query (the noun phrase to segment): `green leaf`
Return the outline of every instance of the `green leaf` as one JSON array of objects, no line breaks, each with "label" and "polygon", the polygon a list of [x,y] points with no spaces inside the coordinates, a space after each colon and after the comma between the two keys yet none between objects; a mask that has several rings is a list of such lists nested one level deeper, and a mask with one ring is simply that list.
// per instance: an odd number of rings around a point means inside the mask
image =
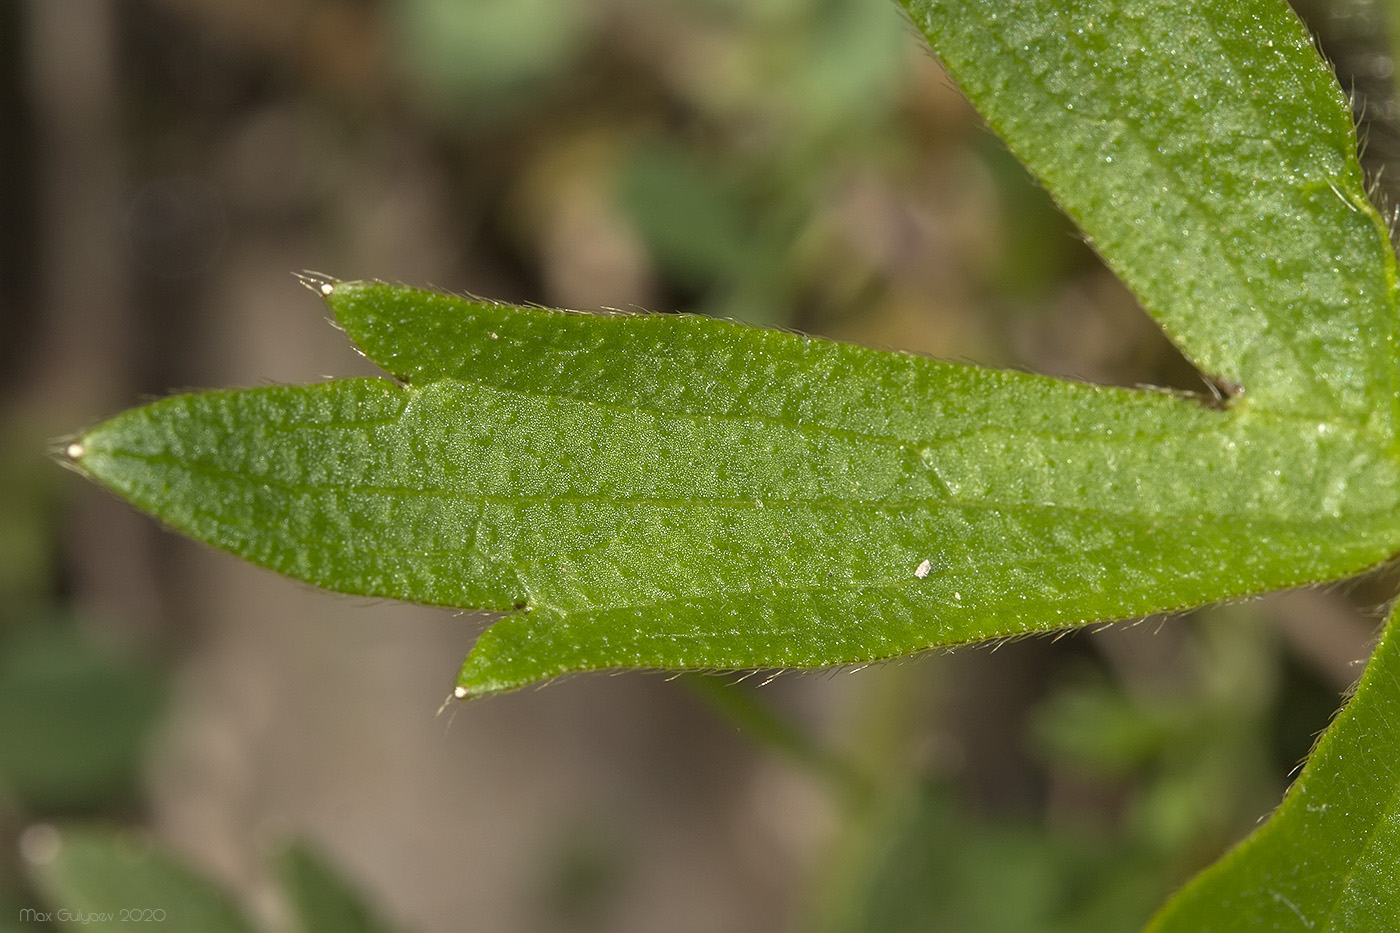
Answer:
[{"label": "green leaf", "polygon": [[1187,355],[1207,373],[1246,388],[1240,403],[1323,417],[1396,418],[1396,267],[1384,222],[1366,198],[1350,108],[1302,24],[1283,0],[1221,0],[1176,4],[1156,0],[987,2],[983,0],[903,0],[909,12],[970,100],[1083,229],[1091,242]]},{"label": "green leaf", "polygon": [[73,828],[60,831],[53,855],[31,870],[36,884],[55,913],[64,912],[74,927],[99,933],[126,931],[139,926],[210,933],[248,933],[250,926],[224,893],[168,855],[131,836],[110,830]]},{"label": "green leaf", "polygon": [[1222,860],[1198,876],[1164,908],[1148,929],[1153,933],[1205,933],[1248,930],[1377,931],[1400,930],[1400,898],[1396,898],[1396,880],[1400,875],[1400,775],[1394,753],[1400,746],[1400,616],[1393,610],[1384,634],[1353,697],[1319,741],[1303,771],[1271,819]]},{"label": "green leaf", "polygon": [[484,634],[461,675],[465,693],[500,691],[569,671],[619,667],[688,668],[812,667],[889,657],[923,648],[1155,611],[1346,574],[1384,559],[1391,547],[1397,475],[1361,429],[1347,423],[1273,417],[1258,408],[1224,413],[1181,398],[982,370],[692,317],[586,315],[489,305],[383,285],[340,283],[330,296],[337,315],[370,356],[412,383],[369,379],[177,397],[116,417],[80,439],[82,469],[182,530],[282,573],[346,592],[513,613]]},{"label": "green leaf", "polygon": [[321,856],[304,844],[296,844],[287,848],[280,857],[278,867],[283,887],[292,905],[297,921],[295,929],[303,933],[377,933],[391,929],[379,919],[351,886],[347,884]]},{"label": "green leaf", "polygon": [[119,416],[80,437],[70,452],[90,475],[187,533],[282,573],[341,591],[511,613],[484,633],[459,675],[459,696],[497,692],[568,672],[633,667],[670,669],[811,667],[878,660],[927,648],[1166,610],[1352,574],[1387,558],[1399,545],[1400,470],[1395,459],[1394,264],[1380,219],[1364,198],[1349,117],[1339,91],[1296,19],[1278,0],[1182,4],[1029,2],[914,3],[910,8],[963,86],[1171,333],[1206,370],[1245,389],[1225,410],[1162,393],[1094,387],[943,363],[695,317],[592,315],[494,305],[371,283],[325,284],[331,308],[368,356],[403,381],[360,380],[178,397]]}]

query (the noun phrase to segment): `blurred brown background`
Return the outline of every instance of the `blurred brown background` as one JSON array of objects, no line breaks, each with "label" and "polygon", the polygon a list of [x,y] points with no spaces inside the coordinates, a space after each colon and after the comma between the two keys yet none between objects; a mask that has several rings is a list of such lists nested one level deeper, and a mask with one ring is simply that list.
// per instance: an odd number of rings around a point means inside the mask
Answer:
[{"label": "blurred brown background", "polygon": [[[0,724],[0,909],[27,902],[24,840],[35,825],[93,819],[141,828],[235,893],[261,921],[282,915],[265,868],[270,846],[310,839],[397,923],[421,930],[761,931],[790,928],[899,928],[872,904],[935,929],[1015,929],[1035,912],[1127,923],[1267,810],[1366,655],[1385,580],[1144,624],[721,690],[645,675],[584,677],[435,714],[484,619],[315,592],[176,537],[42,456],[68,432],[150,397],[188,388],[299,382],[371,372],[292,272],[390,280],[552,306],[697,311],[965,360],[1103,382],[1205,388],[957,94],[892,4],[871,0],[30,0],[0,5]],[[1371,119],[1372,163],[1388,158],[1393,94],[1381,7],[1354,2],[1306,11]],[[852,805],[729,701],[773,711],[872,777],[873,797]],[[1111,871],[1109,908],[1073,886]]]}]

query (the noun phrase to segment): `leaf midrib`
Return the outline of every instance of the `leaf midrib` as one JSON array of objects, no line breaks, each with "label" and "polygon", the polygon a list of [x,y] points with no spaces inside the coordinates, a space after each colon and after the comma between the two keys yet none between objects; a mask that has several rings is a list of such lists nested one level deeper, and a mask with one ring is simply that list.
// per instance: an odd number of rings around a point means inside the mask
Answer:
[{"label": "leaf midrib", "polygon": [[1117,519],[1128,518],[1152,523],[1185,519],[1219,521],[1241,521],[1278,528],[1315,529],[1319,523],[1364,520],[1390,515],[1393,509],[1379,508],[1373,511],[1354,511],[1338,517],[1295,519],[1259,511],[1221,512],[1165,510],[1158,512],[1012,500],[962,499],[955,495],[893,499],[868,499],[835,497],[805,498],[793,496],[777,499],[760,496],[629,497],[612,494],[509,494],[476,492],[439,487],[405,487],[349,483],[293,483],[264,474],[217,467],[207,463],[195,464],[171,455],[102,450],[101,456],[161,465],[182,472],[232,480],[249,485],[274,488],[287,493],[310,492],[352,493],[390,497],[420,497],[502,505],[572,503],[591,503],[631,506],[653,505],[678,508],[713,506],[758,512],[779,512],[787,504],[809,508],[838,510],[845,508],[894,511],[946,505],[965,510],[1015,513],[1023,511],[1052,514],[1096,516]]}]

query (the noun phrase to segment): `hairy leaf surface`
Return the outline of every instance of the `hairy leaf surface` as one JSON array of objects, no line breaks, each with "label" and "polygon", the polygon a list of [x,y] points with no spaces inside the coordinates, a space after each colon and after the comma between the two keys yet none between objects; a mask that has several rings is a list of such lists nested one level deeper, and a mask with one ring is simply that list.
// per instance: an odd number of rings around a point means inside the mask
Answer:
[{"label": "hairy leaf surface", "polygon": [[1242,403],[1327,417],[1394,418],[1397,404],[1395,262],[1384,223],[1366,198],[1350,108],[1302,24],[1283,0],[1210,0],[1199,2],[1048,0],[903,0],[910,14],[973,103],[1083,229],[1091,242],[1188,356],[1206,372],[1245,388]]},{"label": "hairy leaf surface", "polygon": [[396,377],[179,397],[121,415],[85,434],[70,451],[90,475],[189,534],[281,572],[342,591],[511,613],[484,633],[459,676],[462,696],[500,691],[566,672],[629,666],[668,669],[810,667],[883,659],[926,648],[1158,611],[1356,573],[1400,548],[1400,473],[1395,460],[1395,272],[1382,223],[1364,197],[1349,114],[1335,82],[1282,0],[1209,0],[1197,3],[909,0],[908,8],[959,82],[1167,330],[1206,371],[1244,389],[1223,411],[1183,398],[983,370],[693,317],[582,314],[496,305],[370,283],[327,283],[328,302],[365,353]]},{"label": "hairy leaf surface", "polygon": [[[1354,424],[1207,408],[1193,400],[966,367],[693,317],[587,315],[490,305],[377,284],[340,283],[331,304],[368,353],[416,381],[358,380],[176,397],[116,417],[81,439],[83,468],[184,531],[283,573],[338,590],[469,608],[517,611],[486,632],[463,671],[461,685],[469,694],[497,691],[568,671],[621,667],[690,668],[812,667],[890,657],[920,649],[1184,606],[1351,572],[1386,557],[1397,493],[1395,471]],[[460,358],[453,365],[408,367],[402,355],[423,345]],[[364,336],[386,318],[379,338]]]}]

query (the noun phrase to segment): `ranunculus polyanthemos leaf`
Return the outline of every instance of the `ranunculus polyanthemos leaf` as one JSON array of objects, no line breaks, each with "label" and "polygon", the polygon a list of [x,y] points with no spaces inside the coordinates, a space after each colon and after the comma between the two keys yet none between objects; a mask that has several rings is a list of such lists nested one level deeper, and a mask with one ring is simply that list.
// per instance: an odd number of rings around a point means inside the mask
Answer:
[{"label": "ranunculus polyanthemos leaf", "polygon": [[339,591],[510,613],[484,633],[460,676],[465,695],[504,690],[569,671],[630,667],[670,669],[812,667],[886,658],[926,648],[1191,605],[1353,572],[1385,557],[1391,547],[1397,476],[1390,462],[1351,421],[1280,417],[1254,407],[1220,412],[1191,399],[966,367],[695,317],[590,315],[494,305],[378,284],[337,283],[327,298],[342,323],[368,354],[411,382],[367,379],[178,396],[115,417],[77,440],[77,460],[92,476],[184,532],[279,572]]},{"label": "ranunculus polyanthemos leaf", "polygon": [[501,691],[567,672],[611,668],[709,669],[829,666],[887,658],[927,648],[1176,608],[1353,574],[1400,550],[1395,265],[1383,223],[1365,198],[1349,113],[1339,89],[1296,18],[1279,0],[1210,0],[1201,3],[911,0],[907,7],[961,86],[1194,361],[1243,392],[1220,409],[1186,397],[1068,383],[1032,375],[984,370],[691,316],[581,314],[495,305],[374,283],[325,283],[326,299],[351,338],[393,377],[174,397],[115,417],[73,442],[74,460],[90,475],[186,533],[273,569],[336,590],[508,613],[483,634],[459,676],[461,696]]}]

